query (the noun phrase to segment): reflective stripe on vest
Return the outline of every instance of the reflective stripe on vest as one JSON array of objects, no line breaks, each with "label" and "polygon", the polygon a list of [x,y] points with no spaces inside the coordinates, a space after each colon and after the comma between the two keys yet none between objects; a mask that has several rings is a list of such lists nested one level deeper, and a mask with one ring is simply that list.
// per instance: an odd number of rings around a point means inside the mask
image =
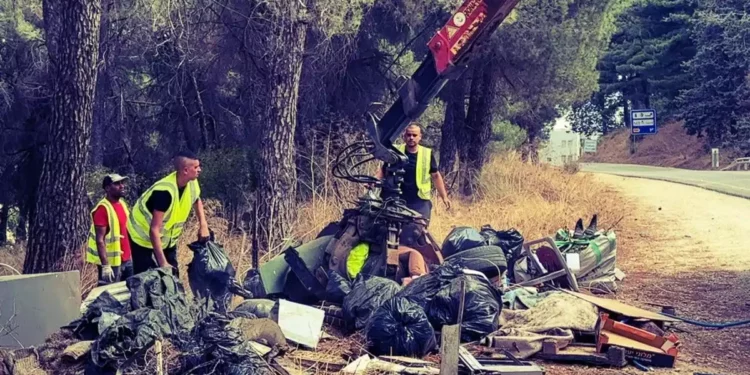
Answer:
[{"label": "reflective stripe on vest", "polygon": [[[430,200],[432,193],[432,181],[430,173],[429,174],[430,169],[431,155],[432,151],[430,148],[419,145],[418,147],[416,169],[416,174],[415,178],[418,191],[418,195],[421,199]],[[401,144],[396,146],[398,150],[406,154],[405,147],[407,145]]]},{"label": "reflective stripe on vest", "polygon": [[138,245],[146,248],[153,249],[150,237],[150,228],[153,217],[147,208],[146,204],[154,191],[167,191],[171,197],[171,203],[164,216],[160,231],[160,236],[163,249],[175,246],[183,230],[184,224],[190,213],[192,206],[200,198],[200,188],[197,180],[190,181],[187,185],[182,197],[180,197],[176,179],[176,171],[158,181],[153,185],[139,198],[134,207],[129,223],[129,236]]},{"label": "reflective stripe on vest", "polygon": [[[122,234],[118,218],[113,206],[105,197],[99,202],[91,212],[91,216],[101,206],[105,207],[107,213],[109,232],[105,237],[105,245],[108,264],[115,267],[121,265],[121,242]],[[85,258],[87,262],[100,265],[101,261],[96,242],[96,231],[92,221]],[[130,215],[126,203],[122,200],[119,201],[125,212],[127,222]]]}]

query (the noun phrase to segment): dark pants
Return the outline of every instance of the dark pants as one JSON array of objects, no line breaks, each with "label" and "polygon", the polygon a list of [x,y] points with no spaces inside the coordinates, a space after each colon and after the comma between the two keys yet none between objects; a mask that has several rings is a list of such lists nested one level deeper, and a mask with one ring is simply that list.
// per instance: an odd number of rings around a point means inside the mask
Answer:
[{"label": "dark pants", "polygon": [[[114,283],[126,280],[134,274],[133,263],[132,259],[122,263],[120,266],[112,267],[115,278],[112,283]],[[99,265],[97,265],[98,273],[98,281],[97,285],[100,286],[110,284],[110,283],[102,279],[102,267]]]},{"label": "dark pants", "polygon": [[418,212],[426,219],[429,224],[431,218],[432,202],[428,200],[418,199],[414,201],[407,201],[406,203],[407,207]]},{"label": "dark pants", "polygon": [[[403,245],[412,247],[417,246],[422,246],[426,244],[421,232],[416,224],[407,224],[402,227],[402,232],[400,238],[400,243]],[[407,207],[420,213],[427,221],[427,225],[429,226],[431,216],[432,202],[427,200],[418,199],[414,201],[407,201],[406,203]]]},{"label": "dark pants", "polygon": [[[158,264],[154,255],[154,250],[140,246],[132,241],[130,241],[133,263],[133,270],[135,275],[142,273],[151,269],[159,268]],[[175,246],[169,248],[163,249],[164,254],[167,261],[174,269],[174,275],[179,278],[179,273],[177,257],[177,247]]]}]

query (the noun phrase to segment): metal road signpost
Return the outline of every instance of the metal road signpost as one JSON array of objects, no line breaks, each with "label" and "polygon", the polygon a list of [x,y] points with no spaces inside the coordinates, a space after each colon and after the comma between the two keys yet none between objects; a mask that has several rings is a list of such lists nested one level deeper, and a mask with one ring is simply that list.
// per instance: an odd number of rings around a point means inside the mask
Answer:
[{"label": "metal road signpost", "polygon": [[641,110],[631,110],[631,135],[642,135],[657,134],[657,124],[656,111],[652,109],[645,109]]},{"label": "metal road signpost", "polygon": [[630,153],[635,155],[636,149],[636,136],[643,135],[651,135],[657,133],[657,124],[656,111],[652,109],[640,109],[638,110],[631,110],[630,115],[631,137],[631,144]]}]

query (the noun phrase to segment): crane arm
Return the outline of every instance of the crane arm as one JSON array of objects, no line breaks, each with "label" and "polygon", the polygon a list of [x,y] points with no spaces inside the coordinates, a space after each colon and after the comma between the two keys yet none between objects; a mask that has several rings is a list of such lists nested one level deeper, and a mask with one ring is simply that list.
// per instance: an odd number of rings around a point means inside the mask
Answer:
[{"label": "crane arm", "polygon": [[378,159],[387,163],[394,163],[400,160],[399,153],[393,147],[393,143],[409,124],[420,116],[449,80],[458,78],[475,56],[476,47],[488,39],[516,6],[520,0],[465,0],[443,27],[436,33],[428,43],[430,53],[415,72],[399,89],[399,97],[384,114],[382,118],[377,118],[373,113],[368,113],[367,126],[368,135],[375,145],[373,155]]}]

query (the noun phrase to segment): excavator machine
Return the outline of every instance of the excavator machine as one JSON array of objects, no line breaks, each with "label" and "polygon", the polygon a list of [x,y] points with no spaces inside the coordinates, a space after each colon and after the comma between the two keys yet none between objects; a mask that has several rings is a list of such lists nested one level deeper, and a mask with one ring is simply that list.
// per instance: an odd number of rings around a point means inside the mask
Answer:
[{"label": "excavator machine", "polygon": [[[346,278],[348,253],[359,244],[366,243],[369,248],[365,262],[359,273],[386,277],[397,280],[405,276],[398,257],[398,251],[403,233],[412,233],[408,245],[421,253],[428,265],[438,265],[444,262],[439,246],[426,229],[426,221],[419,213],[408,208],[400,197],[405,165],[409,159],[392,144],[411,122],[419,118],[449,80],[460,78],[479,48],[508,16],[520,0],[466,0],[428,42],[430,52],[415,72],[399,87],[397,100],[380,116],[372,112],[366,113],[366,139],[347,146],[338,156],[333,165],[333,176],[380,189],[380,194],[376,195],[373,189],[359,199],[355,208],[345,210],[341,221],[333,224],[327,240],[323,233],[311,244],[304,244],[297,248],[290,247],[281,259],[274,259],[263,266],[253,277],[249,277],[254,294],[268,295],[283,291],[300,290],[318,299],[323,299],[328,275],[335,271]],[[369,161],[380,161],[385,165],[383,180],[360,174],[355,169]],[[280,275],[287,275],[293,273],[292,281],[280,279]],[[317,255],[307,254],[321,252]]]},{"label": "excavator machine", "polygon": [[[384,257],[385,267],[374,266],[380,276],[394,276],[399,269],[397,253],[399,242],[399,235],[405,225],[418,226],[417,232],[425,238],[409,245],[418,248],[428,262],[443,262],[439,248],[426,230],[424,221],[418,213],[408,209],[400,198],[400,185],[403,180],[404,166],[408,159],[405,154],[396,149],[393,143],[411,122],[419,118],[449,80],[459,79],[471,60],[476,57],[476,51],[492,34],[518,4],[519,0],[466,0],[428,43],[430,53],[415,72],[399,89],[399,96],[381,118],[372,113],[366,114],[368,140],[352,147],[357,151],[348,155],[355,155],[364,151],[372,154],[373,158],[385,163],[385,172],[383,180],[378,180],[373,177],[341,173],[339,164],[334,166],[335,175],[353,182],[364,183],[381,188],[380,199],[365,198],[360,201],[360,209],[382,219],[383,223],[374,223],[373,228],[387,228]],[[346,251],[330,250],[332,268],[343,262],[336,254],[346,255]],[[375,243],[371,245],[371,249],[382,243],[379,236],[374,236]],[[421,245],[427,242],[432,246],[432,252]],[[344,248],[352,243],[348,241]],[[335,248],[335,242],[330,247]]]}]

